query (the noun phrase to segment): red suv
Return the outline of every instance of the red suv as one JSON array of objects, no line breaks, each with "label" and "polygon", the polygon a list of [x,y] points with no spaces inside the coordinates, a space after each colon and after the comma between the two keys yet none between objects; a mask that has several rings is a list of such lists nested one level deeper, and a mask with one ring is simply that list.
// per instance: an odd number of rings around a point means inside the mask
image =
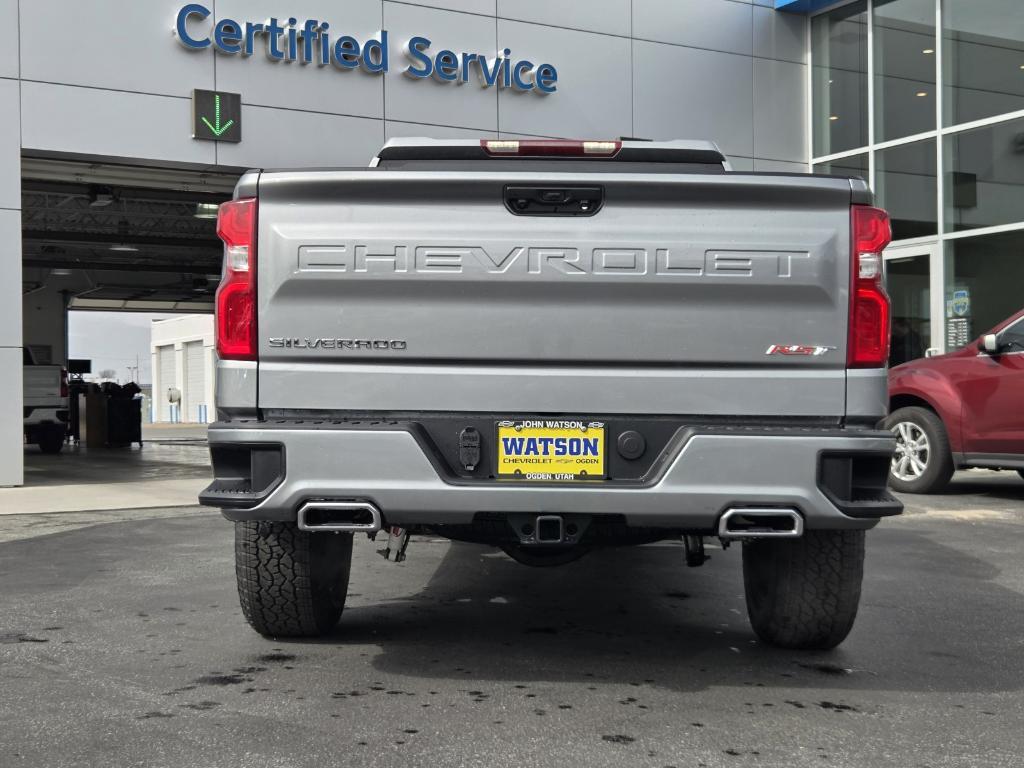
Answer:
[{"label": "red suv", "polygon": [[1024,478],[1024,309],[958,351],[937,357],[917,359],[891,369],[889,375],[890,416],[883,422],[897,437],[897,448],[891,465],[890,484],[895,490],[916,493],[934,492],[945,486],[955,469],[978,467],[1017,470]]}]

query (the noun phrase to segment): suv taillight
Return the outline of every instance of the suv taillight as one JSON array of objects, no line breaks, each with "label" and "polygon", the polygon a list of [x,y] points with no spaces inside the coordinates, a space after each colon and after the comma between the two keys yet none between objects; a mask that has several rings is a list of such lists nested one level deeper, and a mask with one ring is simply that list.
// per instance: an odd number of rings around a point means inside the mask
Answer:
[{"label": "suv taillight", "polygon": [[256,253],[257,201],[253,199],[241,199],[222,204],[219,209],[217,232],[225,244],[223,275],[216,294],[215,312],[216,342],[217,352],[221,359],[238,360],[255,360],[257,355],[256,296]]},{"label": "suv taillight", "polygon": [[854,204],[851,210],[852,254],[852,268],[847,364],[848,368],[872,368],[885,366],[889,353],[890,331],[890,301],[883,285],[883,251],[891,240],[891,228],[888,214],[882,209]]}]

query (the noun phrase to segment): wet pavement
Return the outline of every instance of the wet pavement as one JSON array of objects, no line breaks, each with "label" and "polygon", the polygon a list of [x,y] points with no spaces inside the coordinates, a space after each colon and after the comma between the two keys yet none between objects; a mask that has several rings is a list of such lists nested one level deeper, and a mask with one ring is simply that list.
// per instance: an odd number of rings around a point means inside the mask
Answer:
[{"label": "wet pavement", "polygon": [[[143,425],[144,444],[124,448],[89,450],[84,444],[68,445],[57,455],[42,454],[35,445],[24,448],[25,484],[18,488],[0,488],[0,516],[13,514],[74,513],[86,510],[104,510],[166,506],[191,506],[212,477],[205,425]],[[4,539],[4,531],[0,528],[0,540]]]},{"label": "wet pavement", "polygon": [[53,487],[87,483],[106,484],[140,483],[157,480],[202,478],[209,479],[212,475],[206,438],[206,425],[143,425],[143,445],[133,444],[126,448],[89,450],[82,444],[65,446],[60,454],[52,455],[43,454],[34,446],[25,446],[25,487]]},{"label": "wet pavement", "polygon": [[715,551],[704,568],[686,569],[680,547],[670,544],[595,553],[562,569],[527,569],[484,547],[415,539],[404,564],[385,563],[366,539],[357,541],[349,605],[334,636],[319,642],[266,641],[247,629],[234,595],[231,527],[214,512],[160,510],[73,516],[35,515],[33,528],[17,528],[19,517],[0,518],[0,523],[0,638],[0,766],[578,766],[1021,766],[1024,743],[1024,482],[1009,474],[968,473],[941,497],[909,497],[908,514],[869,533],[867,574],[860,616],[849,640],[833,652],[798,653],[758,644],[746,623],[737,547]]}]

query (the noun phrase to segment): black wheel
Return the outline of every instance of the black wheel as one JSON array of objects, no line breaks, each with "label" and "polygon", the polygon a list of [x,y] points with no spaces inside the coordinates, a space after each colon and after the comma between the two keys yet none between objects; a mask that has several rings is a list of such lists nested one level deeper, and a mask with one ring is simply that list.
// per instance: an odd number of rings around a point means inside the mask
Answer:
[{"label": "black wheel", "polygon": [[945,487],[954,472],[953,459],[946,430],[942,421],[934,412],[922,407],[905,407],[893,412],[882,424],[893,433],[897,441],[897,447],[890,468],[889,479],[890,485],[894,490],[911,493],[934,493]]},{"label": "black wheel", "polygon": [[42,453],[49,454],[57,454],[61,452],[63,448],[65,440],[65,435],[63,430],[48,430],[41,433],[37,443]]},{"label": "black wheel", "polygon": [[743,571],[748,615],[754,631],[766,643],[789,649],[830,649],[842,642],[851,630],[856,616],[860,597],[865,546],[865,531],[808,531],[797,539],[764,539],[745,542],[743,548]]},{"label": "black wheel", "polygon": [[295,523],[273,522],[237,522],[235,526],[235,555],[237,584],[243,614],[254,630],[267,637],[311,637],[323,635],[335,626],[344,608],[350,572],[353,539],[351,534],[323,532],[313,533],[299,530]]}]

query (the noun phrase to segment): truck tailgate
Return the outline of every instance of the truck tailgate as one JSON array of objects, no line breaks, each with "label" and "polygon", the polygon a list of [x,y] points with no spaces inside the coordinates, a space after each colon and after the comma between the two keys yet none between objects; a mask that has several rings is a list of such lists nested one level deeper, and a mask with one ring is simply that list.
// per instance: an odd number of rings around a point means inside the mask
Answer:
[{"label": "truck tailgate", "polygon": [[62,370],[60,366],[52,365],[25,365],[23,369],[23,388],[24,405],[34,407],[61,407],[65,402],[61,395],[62,379]]},{"label": "truck tailgate", "polygon": [[[368,170],[262,174],[259,183],[258,307],[259,326],[259,407],[267,409],[342,409],[358,411],[442,411],[842,416],[845,405],[845,368],[850,276],[850,186],[848,180],[798,176],[387,172]],[[602,188],[604,206],[593,216],[516,216],[505,204],[506,185]],[[803,354],[783,353],[796,345]]]}]

